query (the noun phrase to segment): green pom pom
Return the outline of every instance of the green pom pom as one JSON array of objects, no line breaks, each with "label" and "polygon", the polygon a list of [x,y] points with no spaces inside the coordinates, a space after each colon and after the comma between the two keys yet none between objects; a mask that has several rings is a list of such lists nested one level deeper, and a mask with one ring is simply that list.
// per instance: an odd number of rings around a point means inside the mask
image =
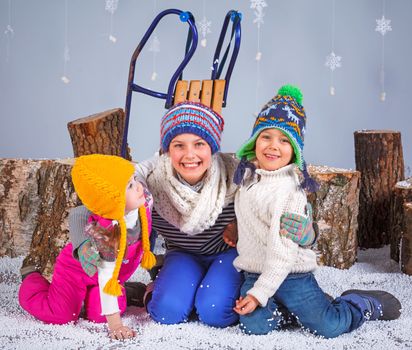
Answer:
[{"label": "green pom pom", "polygon": [[301,91],[298,87],[291,85],[283,85],[278,91],[278,95],[285,96],[290,96],[294,98],[299,105],[302,105],[303,99],[303,95]]}]

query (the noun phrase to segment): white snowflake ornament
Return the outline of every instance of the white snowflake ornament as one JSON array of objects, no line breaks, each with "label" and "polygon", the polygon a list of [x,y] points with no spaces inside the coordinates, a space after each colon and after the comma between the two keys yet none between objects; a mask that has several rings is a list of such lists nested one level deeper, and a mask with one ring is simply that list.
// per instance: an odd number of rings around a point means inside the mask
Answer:
[{"label": "white snowflake ornament", "polygon": [[155,81],[156,80],[158,75],[157,74],[156,72],[153,72],[151,78],[152,81]]},{"label": "white snowflake ornament", "polygon": [[385,35],[388,31],[392,31],[392,28],[390,24],[391,22],[391,20],[385,18],[384,14],[381,19],[376,19],[376,23],[377,23],[375,30],[375,31],[379,32],[382,36]]},{"label": "white snowflake ornament", "polygon": [[256,61],[260,61],[262,57],[262,52],[258,51],[256,54],[255,59]]},{"label": "white snowflake ornament", "polygon": [[201,43],[202,47],[206,47],[207,40],[206,39],[207,34],[211,33],[211,24],[212,22],[206,19],[205,15],[202,20],[196,24],[198,25],[199,31],[203,38],[201,41]]},{"label": "white snowflake ornament", "polygon": [[260,10],[267,6],[267,4],[265,0],[250,0],[250,8]]},{"label": "white snowflake ornament", "polygon": [[66,84],[68,84],[70,81],[70,79],[66,76],[65,75],[61,77],[62,82]]},{"label": "white snowflake ornament", "polygon": [[326,58],[325,66],[329,68],[332,72],[333,71],[337,68],[339,68],[343,65],[341,63],[342,57],[340,56],[338,56],[332,51]]},{"label": "white snowflake ornament", "polygon": [[117,38],[111,34],[109,36],[109,40],[114,43],[118,42],[117,41]]},{"label": "white snowflake ornament", "polygon": [[114,13],[117,9],[119,0],[106,0],[105,9],[107,11],[113,15]]}]

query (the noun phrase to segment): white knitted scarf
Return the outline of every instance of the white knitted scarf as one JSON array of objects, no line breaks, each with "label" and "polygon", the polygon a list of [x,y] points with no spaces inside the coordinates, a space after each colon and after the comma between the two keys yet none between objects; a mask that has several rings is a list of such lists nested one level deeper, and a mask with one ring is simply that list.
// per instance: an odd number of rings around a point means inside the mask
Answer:
[{"label": "white knitted scarf", "polygon": [[211,166],[208,169],[203,179],[204,184],[199,193],[179,181],[172,166],[170,158],[167,154],[161,155],[153,171],[147,178],[148,186],[154,197],[154,207],[158,214],[171,224],[187,234],[194,235],[201,233],[215,224],[216,220],[225,206],[234,201],[234,197],[237,187],[233,182],[233,175],[237,165],[237,161],[227,154],[217,153],[212,156]]}]

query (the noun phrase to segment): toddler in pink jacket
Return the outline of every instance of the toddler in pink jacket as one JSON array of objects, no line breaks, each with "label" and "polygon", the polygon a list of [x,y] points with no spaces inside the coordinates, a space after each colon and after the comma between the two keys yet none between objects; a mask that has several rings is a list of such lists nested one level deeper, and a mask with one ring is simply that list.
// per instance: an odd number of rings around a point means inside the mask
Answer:
[{"label": "toddler in pink jacket", "polygon": [[[107,322],[110,337],[114,339],[127,339],[135,336],[135,332],[123,324],[120,315],[125,311],[127,303],[123,284],[130,278],[140,264],[149,270],[155,263],[155,257],[150,251],[149,237],[151,229],[151,216],[152,198],[150,194],[134,177],[134,165],[121,157],[95,154],[76,158],[72,171],[72,179],[77,194],[87,208],[92,212],[85,233],[88,238],[73,255],[73,244],[66,245],[57,258],[51,284],[37,270],[25,275],[19,290],[19,302],[22,308],[41,321],[54,324],[63,324],[78,319],[83,305],[86,318],[95,322]],[[90,257],[94,257],[94,264],[90,264]],[[78,255],[79,261],[73,256]]]}]

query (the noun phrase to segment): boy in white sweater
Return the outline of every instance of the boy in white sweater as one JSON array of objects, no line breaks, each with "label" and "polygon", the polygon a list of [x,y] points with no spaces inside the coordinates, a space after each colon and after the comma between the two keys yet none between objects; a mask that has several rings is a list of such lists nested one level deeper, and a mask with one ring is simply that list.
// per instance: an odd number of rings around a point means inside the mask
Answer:
[{"label": "boy in white sweater", "polygon": [[[234,309],[240,316],[240,328],[247,334],[265,334],[273,330],[280,329],[284,321],[277,307],[284,306],[294,315],[303,327],[318,335],[331,338],[358,328],[366,320],[394,319],[399,317],[401,305],[393,295],[382,291],[367,291],[353,290],[344,292],[341,297],[331,301],[319,287],[312,273],[317,267],[315,252],[301,247],[290,239],[280,234],[280,218],[284,211],[304,215],[307,199],[304,190],[316,191],[318,186],[314,180],[310,178],[302,154],[306,117],[302,102],[302,95],[299,89],[293,86],[288,85],[281,88],[276,96],[265,105],[256,119],[251,137],[236,154],[242,160],[235,174],[234,182],[244,184],[237,193],[235,199],[235,210],[238,223],[239,237],[237,247],[239,255],[234,261],[234,267],[244,272],[245,280],[241,289],[241,294]],[[301,184],[295,170],[297,166],[303,174],[303,181]]]}]

